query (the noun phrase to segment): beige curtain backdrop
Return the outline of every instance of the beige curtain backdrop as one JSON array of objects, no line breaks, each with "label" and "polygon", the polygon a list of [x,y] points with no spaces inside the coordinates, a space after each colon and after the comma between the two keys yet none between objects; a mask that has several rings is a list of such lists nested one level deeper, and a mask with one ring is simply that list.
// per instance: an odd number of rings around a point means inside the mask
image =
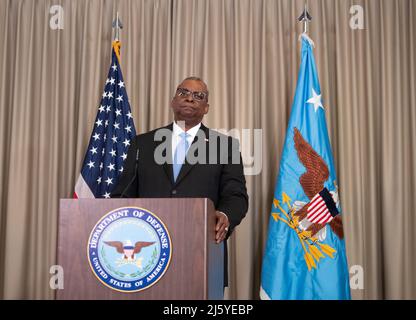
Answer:
[{"label": "beige curtain backdrop", "polygon": [[[225,295],[233,299],[258,299],[262,256],[265,245],[273,192],[298,72],[300,45],[298,37],[303,27],[296,20],[303,8],[303,0],[0,0],[0,106],[0,299],[53,299],[54,293],[49,287],[49,267],[55,264],[59,198],[70,198],[81,167],[110,63],[112,33],[111,22],[118,10],[125,28],[121,31],[122,51],[122,68],[137,131],[142,133],[172,121],[169,103],[177,84],[186,76],[195,75],[205,79],[210,89],[210,111],[204,122],[212,128],[235,129],[262,129],[262,170],[259,175],[247,176],[250,204],[248,215],[232,237],[230,248],[230,286]],[[309,33],[315,42],[315,54],[338,176],[349,266],[359,266],[363,269],[364,288],[352,290],[354,299],[416,299],[416,242],[414,238],[416,197],[416,1],[409,0],[309,0],[310,13],[313,17]],[[350,29],[350,7],[355,4],[364,8],[364,30]],[[63,7],[63,29],[53,30],[50,26],[52,4]]]}]

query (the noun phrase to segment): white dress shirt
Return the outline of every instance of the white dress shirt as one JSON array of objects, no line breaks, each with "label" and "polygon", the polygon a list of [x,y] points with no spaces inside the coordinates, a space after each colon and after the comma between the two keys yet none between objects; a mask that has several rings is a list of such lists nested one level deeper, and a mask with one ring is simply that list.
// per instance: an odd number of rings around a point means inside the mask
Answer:
[{"label": "white dress shirt", "polygon": [[[185,132],[176,122],[173,122],[172,146],[172,159],[174,159],[175,150],[181,139],[180,134]],[[188,146],[188,150],[191,145],[197,133],[201,126],[201,123],[198,124],[187,131],[186,132],[188,134],[187,138]]]}]

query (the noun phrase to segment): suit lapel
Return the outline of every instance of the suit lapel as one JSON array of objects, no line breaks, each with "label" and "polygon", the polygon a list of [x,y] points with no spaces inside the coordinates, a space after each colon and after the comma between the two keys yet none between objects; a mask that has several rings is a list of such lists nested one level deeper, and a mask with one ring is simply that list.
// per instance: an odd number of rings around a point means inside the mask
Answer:
[{"label": "suit lapel", "polygon": [[171,144],[172,139],[173,123],[169,125],[163,128],[163,129],[167,129],[170,131],[170,135],[168,135],[161,141],[155,141],[155,145],[154,150],[161,144],[163,143],[167,143],[167,147],[163,152],[162,156],[168,161],[164,162],[162,166],[168,178],[172,185],[173,185],[173,177],[172,156],[172,142]]},{"label": "suit lapel", "polygon": [[[207,153],[206,158],[209,159],[208,151],[209,149],[207,145],[208,143],[209,131],[210,130],[206,127],[201,123],[201,124],[200,128],[191,145],[191,146],[198,142],[198,136],[201,136],[200,138],[205,139],[204,144]],[[193,168],[197,165],[199,165],[198,163],[192,164],[189,163],[187,158],[185,158],[185,162],[182,166],[176,181],[174,184],[176,186],[179,182],[180,184],[181,180],[185,178]],[[197,158],[198,154],[198,150],[197,148],[195,155]],[[173,181],[173,177],[172,179],[171,181]],[[202,132],[202,136],[201,135]],[[172,175],[173,176],[173,172]]]}]

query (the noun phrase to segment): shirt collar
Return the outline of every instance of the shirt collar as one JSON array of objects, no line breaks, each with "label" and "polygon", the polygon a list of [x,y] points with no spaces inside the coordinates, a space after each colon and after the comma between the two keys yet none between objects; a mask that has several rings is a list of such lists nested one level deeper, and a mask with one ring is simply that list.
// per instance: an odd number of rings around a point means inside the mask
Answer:
[{"label": "shirt collar", "polygon": [[[201,123],[198,123],[198,124],[187,131],[186,132],[186,133],[190,136],[187,138],[192,138],[192,142],[201,126]],[[180,134],[184,132],[185,132],[175,121],[173,123],[173,134],[176,138]]]}]

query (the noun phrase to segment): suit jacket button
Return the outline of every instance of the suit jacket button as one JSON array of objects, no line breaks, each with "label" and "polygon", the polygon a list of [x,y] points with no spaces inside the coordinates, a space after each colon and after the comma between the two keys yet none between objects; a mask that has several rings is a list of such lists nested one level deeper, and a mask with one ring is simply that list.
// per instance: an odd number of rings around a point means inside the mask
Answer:
[{"label": "suit jacket button", "polygon": [[177,191],[178,190],[173,189],[175,190],[172,190],[171,194],[174,195],[176,195]]}]

